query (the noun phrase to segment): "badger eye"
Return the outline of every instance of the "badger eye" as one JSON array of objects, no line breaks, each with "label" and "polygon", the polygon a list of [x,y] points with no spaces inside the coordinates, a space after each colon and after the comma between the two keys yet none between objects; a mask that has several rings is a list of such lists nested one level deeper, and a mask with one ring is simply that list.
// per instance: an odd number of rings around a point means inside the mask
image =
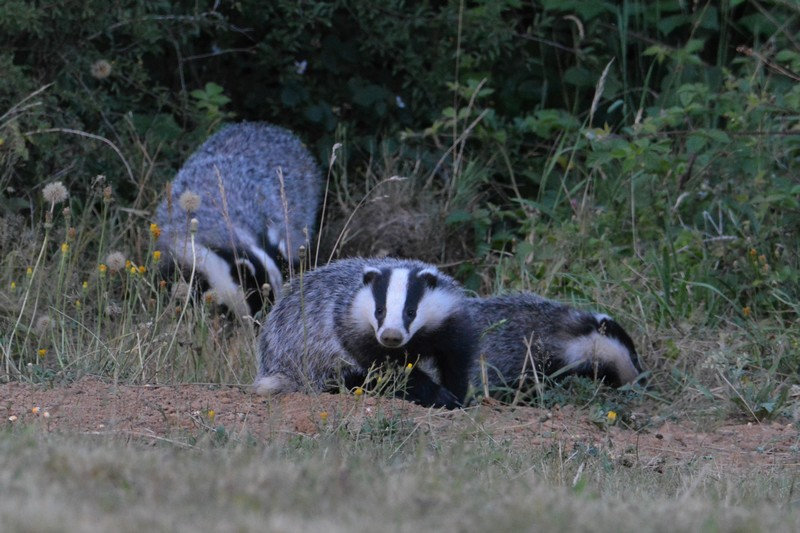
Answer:
[{"label": "badger eye", "polygon": [[405,313],[408,318],[411,319],[415,318],[416,316],[416,310],[414,309],[406,309]]},{"label": "badger eye", "polygon": [[375,316],[379,318],[383,317],[385,315],[386,311],[384,307],[376,307],[375,312]]}]

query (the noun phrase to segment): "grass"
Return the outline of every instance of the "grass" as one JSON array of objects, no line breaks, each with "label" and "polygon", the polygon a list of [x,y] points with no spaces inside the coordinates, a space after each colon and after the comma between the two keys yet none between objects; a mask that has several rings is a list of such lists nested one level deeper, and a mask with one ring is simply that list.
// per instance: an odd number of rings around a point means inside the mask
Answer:
[{"label": "grass", "polygon": [[142,529],[180,531],[198,530],[301,530],[364,531],[376,529],[399,531],[437,530],[558,531],[794,531],[800,526],[797,496],[794,491],[796,471],[786,469],[763,472],[733,472],[710,465],[665,466],[659,470],[620,466],[605,455],[555,449],[512,450],[488,437],[443,440],[433,433],[402,441],[399,447],[375,445],[331,433],[316,439],[296,437],[279,444],[214,444],[211,438],[199,440],[190,451],[165,443],[153,446],[113,439],[45,434],[32,428],[16,427],[0,437],[0,518],[6,531],[59,531],[64,529],[136,531]]}]

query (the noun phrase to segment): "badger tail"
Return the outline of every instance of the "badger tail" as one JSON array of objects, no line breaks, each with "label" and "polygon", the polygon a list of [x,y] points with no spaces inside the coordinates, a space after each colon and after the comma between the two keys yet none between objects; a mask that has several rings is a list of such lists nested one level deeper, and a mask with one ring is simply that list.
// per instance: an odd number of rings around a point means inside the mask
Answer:
[{"label": "badger tail", "polygon": [[619,386],[635,382],[642,371],[632,339],[618,323],[606,315],[600,314],[588,314],[581,317],[572,335],[567,338],[564,347],[565,363],[574,367],[577,374],[603,378],[611,385]]},{"label": "badger tail", "polygon": [[253,385],[253,392],[259,395],[267,396],[283,392],[287,392],[291,389],[290,382],[287,377],[282,374],[270,374],[272,375],[261,376],[257,377]]}]

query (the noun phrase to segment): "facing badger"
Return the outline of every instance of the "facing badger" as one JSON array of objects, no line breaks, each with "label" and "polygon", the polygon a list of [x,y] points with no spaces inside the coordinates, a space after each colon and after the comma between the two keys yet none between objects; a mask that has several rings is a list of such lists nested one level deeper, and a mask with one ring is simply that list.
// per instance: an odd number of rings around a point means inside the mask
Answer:
[{"label": "facing badger", "polygon": [[[528,343],[537,372],[549,375],[567,366],[567,373],[602,379],[610,385],[617,386],[634,382],[642,371],[633,342],[620,325],[608,316],[579,310],[538,296],[532,293],[519,293],[508,295],[467,300],[477,330],[482,333],[479,352],[485,359],[488,389],[501,393],[518,387],[524,364],[525,373],[523,386],[533,379],[531,360],[525,363],[528,354]],[[484,390],[480,364],[475,364],[470,381],[479,390]]]},{"label": "facing badger", "polygon": [[[225,127],[205,141],[187,160],[172,183],[171,194],[157,207],[156,220],[162,231],[156,246],[168,255],[169,260],[162,263],[167,271],[174,262],[187,274],[193,263],[189,221],[194,217],[198,220],[195,242],[196,271],[201,283],[214,290],[218,301],[239,315],[253,314],[262,307],[261,287],[268,282],[275,298],[279,297],[283,282],[281,264],[299,265],[298,248],[312,238],[322,189],[322,176],[313,158],[297,137],[287,130],[270,124],[246,122]],[[279,172],[283,175],[283,205]]]},{"label": "facing badger", "polygon": [[[259,394],[296,390],[306,387],[319,391],[328,389],[341,370],[347,385],[363,380],[371,366],[386,363],[400,365],[413,364],[404,393],[405,398],[426,406],[454,408],[461,405],[466,395],[470,371],[477,349],[477,335],[465,306],[466,299],[460,286],[433,266],[419,261],[385,258],[381,259],[348,259],[335,262],[294,279],[284,295],[273,308],[260,334],[258,372],[254,387]],[[434,381],[416,365],[418,360],[428,362],[438,371],[439,383]]]}]

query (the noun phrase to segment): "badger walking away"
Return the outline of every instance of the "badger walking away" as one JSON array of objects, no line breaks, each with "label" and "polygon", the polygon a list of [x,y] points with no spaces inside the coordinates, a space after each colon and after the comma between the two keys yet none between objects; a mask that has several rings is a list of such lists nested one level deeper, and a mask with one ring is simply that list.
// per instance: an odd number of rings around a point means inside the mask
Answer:
[{"label": "badger walking away", "polygon": [[[195,264],[200,284],[214,290],[218,301],[239,315],[252,314],[263,307],[261,287],[268,283],[275,297],[279,297],[283,284],[283,271],[289,263],[299,265],[298,249],[313,237],[322,189],[322,176],[314,159],[298,138],[286,129],[264,123],[240,123],[227,126],[209,138],[189,157],[171,184],[171,192],[157,208],[156,221],[162,230],[156,246],[166,253],[169,260],[163,262],[167,271],[175,264],[185,273]],[[190,241],[190,219],[197,219],[194,253]]]},{"label": "badger walking away", "polygon": [[[465,297],[460,286],[433,266],[419,261],[385,258],[381,259],[348,259],[335,262],[294,279],[285,294],[272,309],[259,337],[258,374],[254,387],[258,394],[307,389],[318,391],[326,390],[339,376],[349,384],[364,376],[376,365],[412,366],[405,388],[400,395],[425,406],[454,408],[461,405],[467,392],[470,371],[477,348],[477,336],[465,306]],[[439,377],[438,383],[416,365],[417,361],[425,361],[435,368]]]},{"label": "badger walking away", "polygon": [[[468,300],[468,306],[473,320],[481,335],[479,351],[485,362],[487,386],[491,390],[500,391],[519,388],[519,380],[532,381],[534,371],[548,375],[562,369],[566,373],[601,379],[614,387],[636,381],[642,371],[633,342],[624,329],[615,321],[606,315],[584,311],[546,299],[532,293],[518,293],[508,295]],[[471,383],[480,390],[484,387],[481,367],[476,363],[471,374]]]}]

